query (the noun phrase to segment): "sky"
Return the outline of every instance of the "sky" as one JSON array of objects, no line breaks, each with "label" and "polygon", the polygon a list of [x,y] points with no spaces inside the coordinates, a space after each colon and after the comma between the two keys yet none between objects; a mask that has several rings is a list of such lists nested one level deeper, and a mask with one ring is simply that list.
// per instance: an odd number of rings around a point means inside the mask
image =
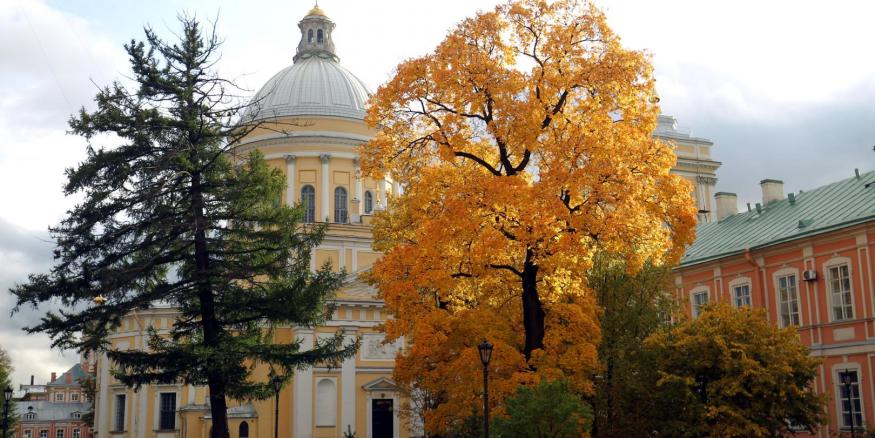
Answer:
[{"label": "sky", "polygon": [[[875,40],[875,2],[782,0],[705,2],[694,0],[596,0],[627,47],[648,52],[652,56],[663,113],[675,116],[681,127],[714,142],[713,157],[721,163],[716,190],[739,193],[739,205],[760,200],[760,179],[783,179],[786,191],[805,190],[852,176],[855,168],[875,171],[875,61],[870,44]],[[86,141],[66,134],[68,117],[81,107],[91,108],[96,88],[129,76],[123,45],[133,39],[141,40],[146,24],[171,40],[180,12],[217,22],[217,33],[225,40],[218,71],[253,93],[273,74],[290,64],[300,36],[296,24],[313,5],[312,0],[187,1],[165,0],[0,0],[0,275],[0,345],[12,356],[14,385],[27,382],[32,374],[43,384],[52,371],[61,373],[77,361],[74,353],[51,350],[46,335],[27,335],[20,329],[38,320],[41,311],[26,309],[7,318],[13,299],[5,290],[26,279],[28,273],[48,271],[52,262],[47,227],[57,223],[74,201],[63,196],[64,170],[83,159]],[[338,26],[332,35],[342,64],[362,79],[373,91],[390,78],[395,65],[402,60],[428,53],[457,21],[498,4],[496,0],[320,0],[320,5]]]}]

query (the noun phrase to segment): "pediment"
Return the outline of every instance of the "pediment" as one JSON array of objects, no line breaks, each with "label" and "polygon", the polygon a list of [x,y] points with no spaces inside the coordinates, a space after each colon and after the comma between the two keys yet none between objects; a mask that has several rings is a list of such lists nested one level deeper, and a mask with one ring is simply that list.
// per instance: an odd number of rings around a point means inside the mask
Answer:
[{"label": "pediment", "polygon": [[372,392],[378,392],[382,391],[384,392],[395,391],[398,389],[396,384],[392,380],[382,377],[377,379],[363,385],[362,387],[365,391]]},{"label": "pediment", "polygon": [[336,293],[336,298],[340,300],[371,301],[381,301],[378,297],[378,290],[374,287],[368,284],[361,279],[360,275],[370,270],[368,269],[363,270],[348,274],[344,279],[341,286]]}]

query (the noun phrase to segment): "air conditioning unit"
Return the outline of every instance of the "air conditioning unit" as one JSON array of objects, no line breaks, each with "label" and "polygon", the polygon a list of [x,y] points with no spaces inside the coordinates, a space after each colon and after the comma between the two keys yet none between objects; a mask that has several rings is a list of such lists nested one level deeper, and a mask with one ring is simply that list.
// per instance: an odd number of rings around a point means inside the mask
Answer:
[{"label": "air conditioning unit", "polygon": [[806,281],[816,281],[817,279],[817,271],[812,269],[813,270],[805,270],[803,273],[803,280]]}]

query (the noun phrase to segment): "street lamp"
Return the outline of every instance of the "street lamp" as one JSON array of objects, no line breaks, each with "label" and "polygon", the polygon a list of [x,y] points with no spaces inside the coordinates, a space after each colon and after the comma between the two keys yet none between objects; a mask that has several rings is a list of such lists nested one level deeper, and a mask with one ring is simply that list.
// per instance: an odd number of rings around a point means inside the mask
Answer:
[{"label": "street lamp", "polygon": [[4,391],[4,400],[3,425],[3,438],[8,437],[8,429],[9,425],[8,416],[9,407],[12,399],[13,393],[12,388],[7,386]]},{"label": "street lamp", "polygon": [[484,414],[484,434],[485,438],[489,438],[489,415],[488,392],[488,367],[493,351],[493,345],[484,339],[478,346],[480,358],[483,366],[484,386],[483,404]]},{"label": "street lamp", "polygon": [[278,438],[278,425],[279,403],[279,394],[282,387],[283,380],[279,375],[272,377],[271,381],[275,394],[275,417],[274,438]]},{"label": "street lamp", "polygon": [[854,438],[855,436],[855,429],[854,408],[852,404],[851,389],[852,382],[851,379],[851,375],[848,369],[844,369],[846,370],[840,374],[841,381],[845,389],[849,412],[851,432],[851,437]]}]

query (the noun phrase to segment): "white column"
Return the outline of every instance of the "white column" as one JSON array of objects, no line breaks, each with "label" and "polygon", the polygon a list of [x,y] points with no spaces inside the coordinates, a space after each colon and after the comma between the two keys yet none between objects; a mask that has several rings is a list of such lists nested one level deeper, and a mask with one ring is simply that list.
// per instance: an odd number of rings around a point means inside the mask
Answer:
[{"label": "white column", "polygon": [[328,222],[330,218],[329,201],[329,188],[330,180],[329,175],[330,169],[329,167],[331,155],[329,154],[320,154],[321,162],[321,197],[322,211],[321,220]]},{"label": "white column", "polygon": [[[354,431],[356,428],[356,383],[355,379],[356,371],[356,356],[344,360],[341,369],[341,431],[346,431],[348,426]],[[346,327],[344,330],[344,344],[348,345],[355,342],[355,327]]]},{"label": "white column", "polygon": [[295,203],[297,191],[296,186],[296,157],[293,155],[286,155],[285,157],[287,165],[287,182],[286,205],[291,206]]},{"label": "white column", "polygon": [[355,224],[361,222],[360,216],[364,213],[363,200],[363,183],[361,173],[360,161],[358,157],[353,158],[355,183],[355,194],[353,200],[353,215],[352,220]]},{"label": "white column", "polygon": [[[313,422],[312,404],[313,402],[313,372],[311,367],[304,370],[296,370],[294,373],[294,402],[292,405],[292,411],[295,432],[293,437],[300,438],[312,438]],[[314,334],[312,330],[304,329],[296,329],[295,334],[301,341],[300,347],[301,351],[306,351],[312,349],[314,344]]]},{"label": "white column", "polygon": [[148,423],[147,419],[148,399],[148,394],[150,386],[143,385],[136,393],[138,395],[137,400],[138,413],[135,417],[136,426],[135,429],[138,430],[138,436],[147,437],[147,429]]},{"label": "white column", "polygon": [[109,399],[108,389],[109,383],[109,361],[105,353],[100,353],[98,360],[98,373],[99,375],[97,383],[98,387],[98,392],[95,409],[95,423],[98,436],[103,437],[109,436],[109,419],[112,411]]},{"label": "white column", "polygon": [[400,406],[400,402],[398,394],[394,393],[392,398],[393,400],[393,438],[400,438],[400,420],[399,416]]}]

